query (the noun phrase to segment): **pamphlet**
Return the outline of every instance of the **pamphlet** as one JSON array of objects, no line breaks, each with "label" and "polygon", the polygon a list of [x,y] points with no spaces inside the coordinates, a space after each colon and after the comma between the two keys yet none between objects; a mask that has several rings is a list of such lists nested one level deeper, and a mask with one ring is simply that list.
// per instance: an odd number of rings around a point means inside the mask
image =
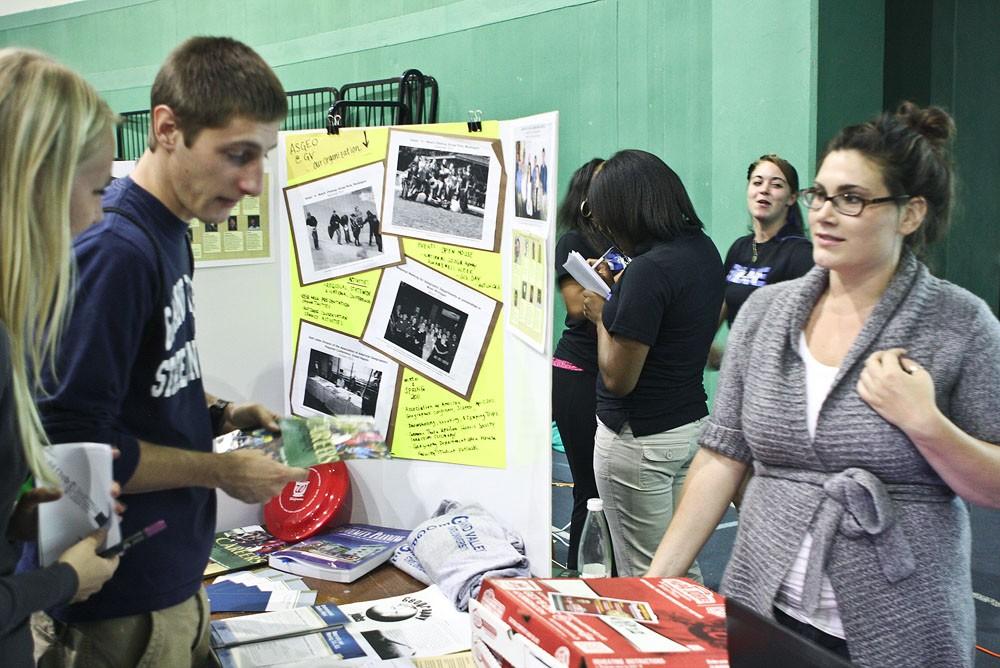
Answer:
[{"label": "pamphlet", "polygon": [[301,578],[268,568],[222,575],[205,588],[212,613],[223,612],[258,612],[282,610],[315,605],[318,592],[311,590]]},{"label": "pamphlet", "polygon": [[352,582],[388,560],[397,546],[408,537],[410,531],[363,524],[347,524],[299,543],[271,553],[267,561],[272,568],[303,576],[340,582]]},{"label": "pamphlet", "polygon": [[270,553],[288,546],[290,544],[273,536],[259,525],[251,525],[217,533],[204,574],[208,576],[221,574],[265,564]]},{"label": "pamphlet", "polygon": [[581,254],[576,251],[570,251],[567,261],[562,265],[570,274],[583,288],[597,293],[605,297],[606,299],[610,297],[611,291],[607,284]]},{"label": "pamphlet", "polygon": [[223,668],[244,668],[280,665],[311,666],[363,666],[407,657],[417,663],[417,659],[466,652],[471,648],[469,614],[458,612],[435,585],[412,594],[339,606],[327,605],[254,615],[212,622],[212,645]]},{"label": "pamphlet", "polygon": [[303,467],[349,459],[389,458],[389,449],[382,434],[375,428],[374,419],[369,416],[337,415],[304,418],[293,416],[279,419],[281,433],[276,433],[261,429],[248,432],[237,430],[214,439],[214,452],[225,452],[242,448],[252,448],[262,450],[277,460],[294,467]]},{"label": "pamphlet", "polygon": [[38,542],[40,564],[44,567],[56,561],[64,551],[97,529],[106,526],[109,534],[99,549],[105,549],[121,542],[120,519],[114,510],[114,500],[111,495],[112,479],[112,448],[106,444],[79,442],[45,446],[44,451],[50,465],[59,479],[63,495],[56,501],[40,504],[38,518],[39,523]]}]

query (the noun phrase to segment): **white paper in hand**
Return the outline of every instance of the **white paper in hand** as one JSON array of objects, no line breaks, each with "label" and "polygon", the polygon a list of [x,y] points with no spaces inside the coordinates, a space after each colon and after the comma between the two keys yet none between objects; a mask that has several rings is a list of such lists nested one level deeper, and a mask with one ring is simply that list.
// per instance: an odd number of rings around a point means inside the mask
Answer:
[{"label": "white paper in hand", "polygon": [[42,566],[47,566],[55,562],[64,551],[105,524],[109,529],[107,538],[99,550],[121,542],[120,519],[114,511],[114,501],[111,495],[112,475],[112,449],[108,444],[88,443],[65,443],[45,447],[44,451],[50,464],[60,481],[63,496],[56,501],[39,504],[39,558]]},{"label": "white paper in hand", "polygon": [[611,291],[607,284],[581,254],[575,251],[570,251],[568,258],[563,266],[578,283],[585,289],[601,294],[606,300],[610,297]]}]

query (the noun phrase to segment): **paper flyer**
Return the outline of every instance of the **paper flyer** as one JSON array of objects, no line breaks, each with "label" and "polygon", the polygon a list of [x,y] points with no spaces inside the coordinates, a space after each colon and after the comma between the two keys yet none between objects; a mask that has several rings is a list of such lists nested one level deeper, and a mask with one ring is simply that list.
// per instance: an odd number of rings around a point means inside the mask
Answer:
[{"label": "paper flyer", "polygon": [[547,325],[550,300],[548,276],[548,258],[545,239],[538,235],[515,229],[513,233],[513,251],[511,259],[510,288],[506,297],[507,302],[508,324],[520,337],[540,352],[544,352],[548,336]]},{"label": "paper flyer", "polygon": [[[432,657],[468,651],[471,645],[469,634],[470,623],[468,613],[459,613],[435,585],[411,594],[339,606],[330,605],[253,615],[236,619],[212,622],[212,644],[223,668],[243,668],[280,665],[367,665],[372,662],[408,658]],[[300,634],[271,640],[267,638]]]},{"label": "paper flyer", "polygon": [[211,223],[193,219],[189,223],[192,251],[196,268],[272,262],[271,241],[272,232],[270,216],[269,185],[272,175],[266,171],[263,175],[262,191],[259,196],[246,196],[233,208],[225,221]]}]

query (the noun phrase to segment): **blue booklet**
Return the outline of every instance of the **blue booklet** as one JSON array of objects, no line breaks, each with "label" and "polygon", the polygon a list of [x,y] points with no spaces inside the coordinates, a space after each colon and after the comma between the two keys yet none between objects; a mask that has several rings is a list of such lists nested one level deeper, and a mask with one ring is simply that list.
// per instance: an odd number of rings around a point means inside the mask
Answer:
[{"label": "blue booklet", "polygon": [[408,537],[410,531],[364,524],[348,524],[280,550],[270,553],[268,563],[272,568],[302,576],[345,583],[354,581],[388,560],[397,546]]}]

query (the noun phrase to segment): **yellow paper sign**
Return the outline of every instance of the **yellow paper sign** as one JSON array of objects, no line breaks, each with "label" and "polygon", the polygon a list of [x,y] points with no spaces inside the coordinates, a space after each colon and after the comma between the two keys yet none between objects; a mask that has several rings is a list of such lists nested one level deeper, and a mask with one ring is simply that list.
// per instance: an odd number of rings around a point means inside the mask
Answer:
[{"label": "yellow paper sign", "polygon": [[[381,382],[377,389],[378,401],[392,400],[392,415],[387,431],[393,457],[502,468],[506,465],[503,378],[503,318],[486,330],[486,340],[470,341],[465,334],[478,331],[470,319],[477,316],[460,302],[448,303],[449,293],[434,293],[433,284],[414,301],[405,297],[413,289],[396,282],[398,294],[379,295],[384,267],[303,285],[294,250],[290,250],[291,330],[297,334],[302,320],[332,331],[326,351],[295,343],[295,372],[308,375],[309,381],[293,379],[293,387],[332,387],[331,392],[349,393],[357,378],[373,379],[374,362],[369,370],[363,359],[366,348],[383,363],[398,363],[400,370],[393,388]],[[283,188],[293,188],[376,163],[384,165],[385,196],[397,196],[402,178],[400,165],[408,156],[388,155],[388,128],[342,129],[338,135],[319,133],[288,135],[284,157],[288,179]],[[498,253],[412,238],[403,238],[403,268],[408,258],[493,300],[500,301],[502,267]],[[374,333],[384,349],[373,349],[368,337],[360,340],[373,316],[373,305],[384,302],[407,317],[385,313],[394,330]],[[310,228],[329,236],[321,241],[328,246],[341,240],[333,221],[317,220],[315,225],[305,216],[300,223],[307,252],[315,241]],[[478,370],[467,400],[434,375],[454,373],[463,366]],[[355,195],[338,191],[329,196],[319,189],[310,210],[344,212],[340,203]],[[465,123],[452,123],[405,128],[417,132],[468,135]],[[293,412],[298,404],[324,413],[316,397],[292,397]],[[500,135],[498,122],[485,122],[477,138],[495,139]],[[427,195],[416,198],[429,214],[435,208],[426,201],[440,185],[427,185]],[[370,391],[353,404],[377,412]],[[357,339],[351,356],[346,351],[341,334]],[[343,233],[358,223],[345,214]],[[469,215],[488,216],[497,212],[477,211]],[[457,215],[458,196],[448,215]],[[460,163],[452,163],[453,172],[462,171]],[[395,237],[385,236],[382,241],[388,246]],[[421,339],[415,342],[407,340],[408,334]],[[446,196],[438,191],[435,202]],[[473,196],[471,208],[479,201]]]}]

